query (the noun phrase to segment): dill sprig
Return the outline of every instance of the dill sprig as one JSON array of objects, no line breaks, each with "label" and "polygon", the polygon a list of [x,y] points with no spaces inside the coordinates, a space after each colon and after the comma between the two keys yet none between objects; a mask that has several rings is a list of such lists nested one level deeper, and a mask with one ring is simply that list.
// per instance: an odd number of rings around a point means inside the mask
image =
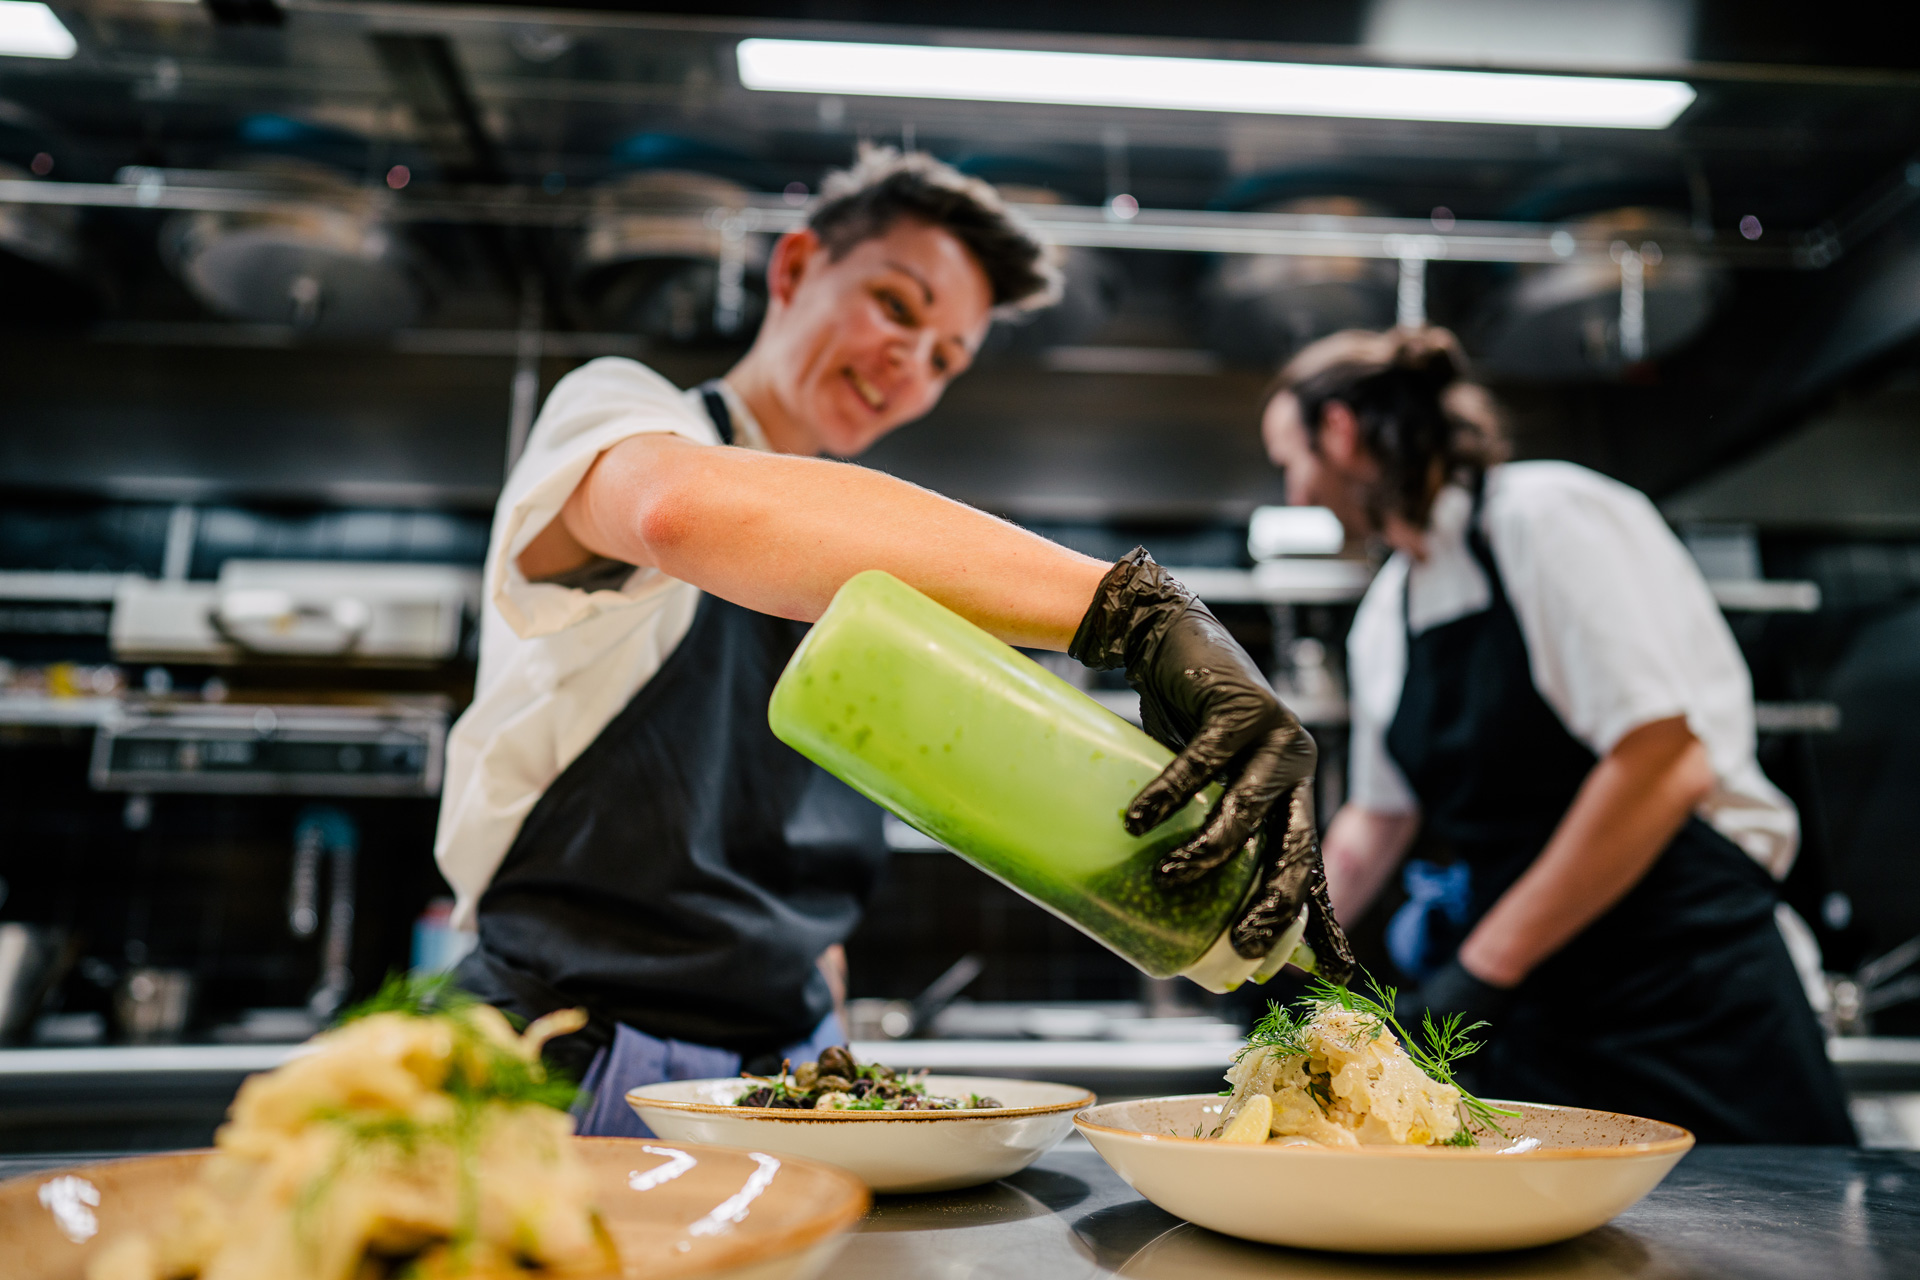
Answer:
[{"label": "dill sprig", "polygon": [[[1358,1014],[1381,1027],[1390,1028],[1412,1060],[1431,1078],[1458,1090],[1462,1106],[1470,1121],[1505,1137],[1496,1117],[1515,1117],[1521,1113],[1494,1107],[1461,1087],[1455,1076],[1454,1065],[1480,1049],[1483,1042],[1471,1038],[1473,1033],[1489,1026],[1484,1020],[1464,1024],[1461,1014],[1449,1013],[1436,1022],[1430,1010],[1423,1015],[1421,1039],[1412,1036],[1393,1013],[1398,989],[1383,985],[1369,973],[1366,992],[1339,986],[1317,977],[1310,988],[1310,1003],[1316,1006],[1334,1005]],[[1471,1145],[1471,1134],[1468,1140],[1454,1145]]]},{"label": "dill sprig", "polygon": [[1267,1011],[1249,1032],[1246,1043],[1235,1055],[1235,1063],[1245,1058],[1248,1054],[1261,1049],[1274,1049],[1284,1056],[1299,1056],[1308,1052],[1307,1025],[1311,1019],[1311,1012],[1299,1014],[1270,999]]}]

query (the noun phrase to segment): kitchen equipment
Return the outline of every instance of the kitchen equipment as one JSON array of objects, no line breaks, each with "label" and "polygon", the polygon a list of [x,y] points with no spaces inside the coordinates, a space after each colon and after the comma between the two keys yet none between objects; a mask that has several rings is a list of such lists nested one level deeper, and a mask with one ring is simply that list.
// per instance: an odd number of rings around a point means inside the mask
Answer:
[{"label": "kitchen equipment", "polygon": [[131,1044],[177,1043],[185,1031],[189,1018],[194,985],[193,975],[185,970],[141,967],[128,970],[115,990],[114,1000],[115,1021],[121,1038]]},{"label": "kitchen equipment", "polygon": [[974,1076],[928,1076],[923,1081],[930,1095],[963,1098],[979,1093],[1005,1105],[994,1111],[827,1111],[740,1107],[733,1105],[747,1085],[739,1078],[666,1082],[629,1090],[627,1101],[652,1130],[672,1140],[709,1142],[822,1161],[849,1170],[880,1194],[917,1194],[979,1185],[1023,1170],[1066,1136],[1076,1113],[1094,1102],[1094,1095],[1073,1085]]},{"label": "kitchen equipment", "polygon": [[389,331],[415,324],[427,306],[428,293],[421,264],[402,235],[383,216],[392,194],[383,188],[357,185],[327,167],[301,161],[277,160],[250,165],[238,180],[287,199],[285,204],[241,212],[188,212],[172,217],[161,229],[162,255],[187,287],[212,310],[236,320],[286,325],[322,336]]},{"label": "kitchen equipment", "polygon": [[[1228,991],[1263,967],[1233,954],[1225,932],[1257,874],[1255,854],[1244,849],[1216,873],[1184,889],[1163,889],[1151,876],[1156,859],[1200,829],[1220,790],[1211,787],[1145,837],[1129,836],[1120,822],[1123,809],[1172,757],[1166,749],[1061,679],[891,575],[870,570],[848,580],[797,650],[773,691],[768,716],[775,735],[915,827],[1155,977],[1184,974],[1212,990]],[[1273,969],[1294,950],[1298,932],[1274,952]]]},{"label": "kitchen equipment", "polygon": [[1470,333],[1470,348],[1487,371],[1504,376],[1549,379],[1609,377],[1639,359],[1657,358],[1681,347],[1706,325],[1726,287],[1724,270],[1692,254],[1666,254],[1658,246],[1690,243],[1694,233],[1685,214],[1658,208],[1626,207],[1588,215],[1565,223],[1569,243],[1614,237],[1619,258],[1629,249],[1636,255],[1629,271],[1638,271],[1639,356],[1623,345],[1623,276],[1621,267],[1606,262],[1513,266],[1510,283],[1490,297]]},{"label": "kitchen equipment", "polygon": [[1676,1125],[1608,1112],[1510,1102],[1495,1104],[1521,1113],[1503,1124],[1508,1138],[1483,1140],[1478,1148],[1327,1147],[1214,1142],[1193,1136],[1217,1128],[1227,1100],[1203,1094],[1112,1103],[1082,1111],[1074,1125],[1127,1183],[1155,1205],[1198,1225],[1232,1236],[1298,1248],[1365,1253],[1458,1253],[1527,1248],[1572,1238],[1611,1220],[1650,1192],[1694,1144],[1693,1135]]},{"label": "kitchen equipment", "polygon": [[[869,1205],[869,1195],[855,1176],[810,1160],[687,1144],[584,1138],[573,1140],[586,1167],[601,1220],[621,1257],[624,1274],[687,1280],[722,1276],[740,1280],[813,1280],[822,1273]],[[178,1193],[198,1181],[213,1152],[188,1152],[44,1171],[0,1184],[0,1250],[9,1280],[76,1280],[106,1243],[128,1232],[158,1233],[175,1218]]]},{"label": "kitchen equipment", "polygon": [[601,323],[616,330],[631,330],[662,341],[684,343],[745,337],[757,326],[765,297],[752,283],[763,272],[767,254],[766,240],[714,211],[744,209],[752,203],[752,193],[740,185],[709,174],[674,169],[628,174],[603,185],[596,194],[597,207],[574,252],[575,290]]},{"label": "kitchen equipment", "polygon": [[[1271,368],[1313,340],[1346,329],[1383,329],[1395,323],[1400,269],[1393,259],[1233,254],[1220,256],[1204,289],[1208,342],[1225,357],[1238,363]],[[1381,216],[1385,211],[1368,202],[1343,196],[1315,196],[1265,205],[1263,212],[1327,217],[1332,224],[1346,218]]]},{"label": "kitchen equipment", "polygon": [[379,795],[437,795],[443,764],[449,710],[441,697],[371,696],[312,703],[176,702],[166,698],[129,700],[106,716],[95,735],[91,763],[91,783],[97,790],[234,794]]},{"label": "kitchen equipment", "polygon": [[354,980],[350,966],[355,914],[356,871],[359,836],[356,824],[342,810],[317,804],[304,810],[297,819],[294,837],[294,862],[289,891],[288,916],[290,931],[298,938],[310,938],[320,929],[321,917],[318,908],[320,870],[323,860],[330,862],[332,873],[329,884],[320,978],[308,999],[308,1009],[319,1024],[327,1023],[344,1002]]},{"label": "kitchen equipment", "polygon": [[58,985],[75,958],[72,934],[62,927],[16,922],[0,923],[0,1043],[14,1043],[24,1038],[48,993]]},{"label": "kitchen equipment", "polygon": [[359,662],[429,662],[449,659],[459,651],[464,618],[479,611],[479,572],[459,565],[344,561],[236,560],[225,561],[215,582],[124,577],[116,583],[109,639],[117,655],[138,660],[234,661],[242,657],[335,658]]}]

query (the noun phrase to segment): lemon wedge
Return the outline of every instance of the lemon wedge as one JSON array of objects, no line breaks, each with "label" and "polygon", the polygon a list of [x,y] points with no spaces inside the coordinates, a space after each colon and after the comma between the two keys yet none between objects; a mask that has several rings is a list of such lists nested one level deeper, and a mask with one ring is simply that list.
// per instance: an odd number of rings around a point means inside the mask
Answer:
[{"label": "lemon wedge", "polygon": [[1222,1132],[1219,1141],[1246,1144],[1260,1144],[1266,1141],[1271,1127],[1273,1111],[1271,1098],[1265,1094],[1255,1094]]}]

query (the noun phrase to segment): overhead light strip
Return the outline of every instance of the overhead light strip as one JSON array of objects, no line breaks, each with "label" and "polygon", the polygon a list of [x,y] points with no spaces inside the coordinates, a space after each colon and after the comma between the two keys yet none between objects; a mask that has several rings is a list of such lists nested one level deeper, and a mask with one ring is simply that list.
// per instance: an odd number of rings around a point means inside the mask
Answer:
[{"label": "overhead light strip", "polygon": [[77,42],[48,5],[37,0],[0,0],[0,55],[64,60],[72,58],[77,50]]},{"label": "overhead light strip", "polygon": [[1696,90],[1684,81],[1269,62],[1048,51],[748,38],[736,46],[740,81],[750,90],[1130,108],[1517,125],[1665,129],[1695,100]]}]

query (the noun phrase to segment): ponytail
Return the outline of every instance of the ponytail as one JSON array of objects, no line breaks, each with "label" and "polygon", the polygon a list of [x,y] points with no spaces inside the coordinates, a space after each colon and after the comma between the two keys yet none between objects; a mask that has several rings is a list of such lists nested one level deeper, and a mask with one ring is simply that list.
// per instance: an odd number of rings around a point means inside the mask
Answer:
[{"label": "ponytail", "polygon": [[1352,330],[1335,334],[1306,347],[1283,367],[1269,388],[1266,401],[1284,392],[1295,397],[1304,429],[1317,448],[1327,404],[1338,401],[1348,407],[1359,425],[1362,445],[1381,470],[1370,514],[1378,521],[1395,514],[1417,528],[1426,528],[1435,496],[1447,482],[1476,485],[1487,469],[1508,455],[1495,404],[1484,388],[1468,380],[1464,355],[1451,332],[1433,326],[1373,332]]}]

